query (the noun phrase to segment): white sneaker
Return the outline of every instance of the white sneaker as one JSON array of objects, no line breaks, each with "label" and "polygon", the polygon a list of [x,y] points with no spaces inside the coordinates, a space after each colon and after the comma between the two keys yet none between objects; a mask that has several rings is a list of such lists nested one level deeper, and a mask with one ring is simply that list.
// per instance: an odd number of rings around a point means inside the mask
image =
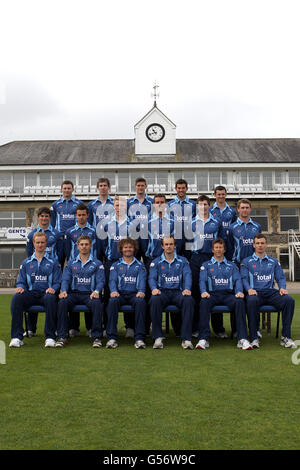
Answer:
[{"label": "white sneaker", "polygon": [[128,328],[126,329],[125,338],[134,338],[134,330],[132,328]]},{"label": "white sneaker", "polygon": [[108,341],[107,340],[106,347],[106,348],[110,349],[114,349],[118,347],[118,344],[116,340],[112,339]]},{"label": "white sneaker", "polygon": [[[28,334],[28,338],[35,337],[36,335],[36,333],[30,330],[28,330]],[[25,337],[27,337],[27,335],[26,330],[23,335]]]},{"label": "white sneaker", "polygon": [[140,340],[137,340],[134,345],[136,349],[145,349],[146,347],[146,343],[145,345],[144,341]]},{"label": "white sneaker", "polygon": [[251,343],[250,343],[253,349],[256,349],[260,347],[258,339],[253,340]]},{"label": "white sneaker", "polygon": [[242,339],[238,341],[237,346],[239,348],[245,350],[252,350],[252,346],[251,345],[247,339]]},{"label": "white sneaker", "polygon": [[154,343],[153,346],[154,349],[162,349],[164,347],[163,342],[163,338],[159,337],[160,338],[156,338]]},{"label": "white sneaker", "polygon": [[215,336],[218,338],[222,339],[226,339],[228,338],[228,334],[227,336],[226,332],[218,332],[220,333],[215,333]]},{"label": "white sneaker", "polygon": [[69,332],[69,336],[72,338],[80,335],[80,331],[74,329],[70,329]]},{"label": "white sneaker", "polygon": [[51,338],[47,338],[45,342],[45,347],[48,348],[46,347],[54,348],[56,344],[56,341]]},{"label": "white sneaker", "polygon": [[295,349],[297,347],[293,340],[290,338],[285,337],[281,337],[281,340],[280,345],[285,347],[286,348],[291,348]]},{"label": "white sneaker", "polygon": [[9,346],[10,347],[20,348],[20,347],[24,345],[24,342],[21,340],[17,338],[12,338],[10,343]]},{"label": "white sneaker", "polygon": [[203,339],[201,339],[201,341],[200,339],[196,345],[196,349],[200,349],[205,350],[207,348],[209,348],[209,342],[207,340]]},{"label": "white sneaker", "polygon": [[188,340],[183,340],[181,344],[183,349],[188,349],[192,350],[194,348],[192,342]]}]

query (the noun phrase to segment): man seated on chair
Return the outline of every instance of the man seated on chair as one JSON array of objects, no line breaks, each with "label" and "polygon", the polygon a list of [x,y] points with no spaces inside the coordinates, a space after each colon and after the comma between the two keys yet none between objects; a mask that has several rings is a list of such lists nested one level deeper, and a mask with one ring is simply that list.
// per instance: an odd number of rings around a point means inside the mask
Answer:
[{"label": "man seated on chair", "polygon": [[16,285],[15,294],[12,299],[11,306],[12,321],[11,328],[11,338],[10,347],[19,347],[23,346],[23,314],[30,306],[41,305],[45,307],[45,326],[44,331],[46,339],[45,347],[55,347],[56,334],[57,294],[60,288],[61,278],[62,277],[61,268],[58,262],[49,258],[45,252],[48,239],[46,234],[42,232],[38,232],[33,235],[34,254],[22,262]]},{"label": "man seated on chair", "polygon": [[172,304],[177,306],[181,311],[182,320],[181,327],[182,348],[187,349],[194,349],[191,341],[192,337],[192,323],[193,317],[194,301],[191,295],[192,276],[188,261],[185,257],[177,255],[175,248],[175,240],[174,236],[162,239],[163,254],[157,258],[150,264],[149,275],[149,284],[152,295],[150,301],[150,312],[152,323],[152,336],[154,340],[153,349],[159,349],[163,348],[162,320],[162,314],[165,307]]},{"label": "man seated on chair", "polygon": [[[27,254],[28,258],[32,256],[34,252],[33,237],[36,232],[46,233],[47,237],[47,244],[45,252],[49,258],[59,262],[62,266],[63,258],[63,233],[53,228],[50,222],[51,216],[51,212],[49,207],[43,206],[38,209],[37,213],[38,225],[28,234],[26,246]],[[36,330],[38,317],[38,313],[28,313],[28,329],[27,333],[29,337],[36,336]]]},{"label": "man seated on chair", "polygon": [[144,349],[146,346],[145,341],[145,319],[147,306],[145,298],[147,274],[146,269],[143,263],[133,256],[138,249],[138,242],[130,238],[126,238],[119,241],[118,247],[121,257],[117,262],[113,263],[110,269],[109,285],[110,293],[110,298],[107,309],[108,318],[106,332],[108,340],[106,346],[108,349],[114,349],[118,347],[117,341],[118,337],[117,325],[118,321],[118,314],[124,304],[132,306],[134,313],[128,314],[133,316],[134,320],[134,346],[138,349]]},{"label": "man seated on chair", "polygon": [[[258,315],[260,306],[266,304],[274,306],[276,310],[282,311],[282,328],[281,345],[287,348],[296,348],[295,342],[291,339],[291,327],[295,303],[294,299],[288,294],[284,272],[277,259],[266,254],[267,244],[267,239],[265,235],[261,233],[254,236],[253,246],[255,251],[253,255],[242,260],[241,267],[241,274],[244,287],[248,294],[246,297],[246,304],[250,336],[250,340],[253,347],[258,348],[259,344],[257,332],[259,328],[258,321]],[[275,288],[275,281],[278,283],[279,290]]]},{"label": "man seated on chair", "polygon": [[93,347],[101,347],[103,304],[101,298],[101,293],[105,283],[104,268],[102,262],[92,256],[91,250],[92,246],[92,239],[87,235],[81,235],[78,240],[77,245],[80,254],[74,259],[68,262],[63,273],[61,287],[61,293],[59,294],[58,313],[58,323],[57,330],[59,338],[56,343],[56,347],[64,347],[66,343],[69,329],[69,323],[68,312],[72,311],[74,305],[86,305],[92,313],[91,337],[93,341]]},{"label": "man seated on chair", "polygon": [[199,283],[201,296],[201,300],[199,310],[199,340],[196,346],[197,349],[205,349],[209,347],[210,329],[209,324],[210,314],[214,306],[219,305],[224,305],[229,307],[230,311],[234,312],[236,320],[238,342],[236,347],[246,350],[252,348],[247,338],[248,334],[247,332],[246,319],[243,288],[239,270],[233,262],[227,260],[224,255],[226,247],[223,239],[217,237],[212,244],[212,249],[213,257],[208,261],[204,262],[200,269],[200,278]]}]

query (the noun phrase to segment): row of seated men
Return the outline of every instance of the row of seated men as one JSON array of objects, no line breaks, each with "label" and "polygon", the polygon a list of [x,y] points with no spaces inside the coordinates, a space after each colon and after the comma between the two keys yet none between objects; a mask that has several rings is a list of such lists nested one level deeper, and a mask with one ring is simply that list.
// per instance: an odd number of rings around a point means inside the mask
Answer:
[{"label": "row of seated men", "polygon": [[[125,237],[117,245],[122,258],[111,265],[108,283],[110,298],[107,306],[106,347],[114,349],[118,346],[118,315],[123,305],[130,305],[133,311],[134,321],[134,346],[138,349],[145,349],[147,304],[149,308],[152,326],[153,349],[163,349],[162,314],[167,305],[174,304],[181,310],[181,323],[180,332],[182,349],[193,349],[192,337],[195,321],[198,326],[198,335],[196,349],[205,349],[209,347],[210,330],[210,312],[215,305],[225,304],[234,313],[236,323],[237,347],[246,350],[259,348],[258,334],[259,326],[259,308],[261,304],[270,303],[282,312],[282,334],[280,344],[287,348],[296,347],[291,337],[291,327],[294,310],[294,299],[287,294],[284,272],[277,260],[266,254],[267,242],[265,235],[256,234],[253,241],[254,254],[242,260],[239,270],[236,264],[225,258],[226,245],[223,239],[217,237],[212,244],[212,258],[201,265],[198,287],[201,301],[197,303],[195,295],[192,295],[192,271],[186,258],[176,253],[176,242],[174,236],[164,237],[161,242],[162,254],[151,262],[148,273],[146,266],[134,256],[138,248],[137,240]],[[45,254],[48,239],[46,233],[36,232],[33,237],[34,254],[22,263],[17,282],[16,292],[12,299],[11,306],[12,322],[10,347],[23,347],[23,312],[33,305],[42,304],[45,309],[45,347],[62,347],[66,346],[70,326],[68,314],[76,304],[86,305],[91,313],[91,335],[93,347],[98,348],[102,346],[103,329],[103,304],[101,295],[106,283],[103,263],[91,254],[92,240],[88,235],[81,235],[77,242],[78,255],[66,264],[63,273],[58,262]],[[150,291],[147,302],[147,283]],[[275,279],[280,290],[275,289]]]}]

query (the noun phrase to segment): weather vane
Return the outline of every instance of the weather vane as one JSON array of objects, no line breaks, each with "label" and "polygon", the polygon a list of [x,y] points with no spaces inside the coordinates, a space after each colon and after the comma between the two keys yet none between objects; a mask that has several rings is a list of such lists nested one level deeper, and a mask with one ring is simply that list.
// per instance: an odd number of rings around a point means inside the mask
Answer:
[{"label": "weather vane", "polygon": [[156,81],[153,87],[154,90],[151,95],[154,99],[154,105],[156,108],[156,101],[159,96],[159,93],[157,89],[159,88],[159,85],[157,85]]}]

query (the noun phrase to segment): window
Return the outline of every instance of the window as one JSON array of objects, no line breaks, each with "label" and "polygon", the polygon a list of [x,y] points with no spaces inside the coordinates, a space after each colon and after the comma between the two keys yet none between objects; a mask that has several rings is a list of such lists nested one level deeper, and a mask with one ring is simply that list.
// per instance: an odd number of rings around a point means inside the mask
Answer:
[{"label": "window", "polygon": [[26,215],[25,211],[0,211],[0,227],[12,228],[17,227],[26,227]]},{"label": "window", "polygon": [[257,171],[249,171],[248,174],[248,180],[249,184],[255,184],[253,185],[260,184],[260,173]]},{"label": "window", "polygon": [[221,180],[221,172],[210,172],[209,177],[209,188],[210,190],[214,190],[215,186],[220,185],[222,181]]},{"label": "window", "polygon": [[52,173],[52,186],[56,186],[61,187],[61,185],[63,181],[64,177],[63,179],[63,174],[61,173]]},{"label": "window", "polygon": [[0,248],[0,265],[2,269],[18,269],[20,266],[23,260],[27,258],[26,249],[24,248],[18,248],[10,247],[8,248]]},{"label": "window", "polygon": [[161,185],[165,185],[166,186],[166,190],[167,192],[169,187],[168,180],[168,171],[158,171],[157,174],[157,183]]},{"label": "window", "polygon": [[286,172],[280,171],[275,171],[275,184],[285,184],[286,182]]},{"label": "window", "polygon": [[188,185],[193,184],[195,184],[195,172],[193,171],[184,171],[183,177],[188,183]]},{"label": "window", "polygon": [[288,248],[280,248],[280,253],[279,260],[282,268],[285,269],[289,269],[289,255]]},{"label": "window", "polygon": [[299,171],[300,170],[291,170],[288,172],[289,180],[289,184],[296,185],[300,184]]},{"label": "window", "polygon": [[280,222],[281,232],[285,232],[289,230],[290,229],[292,229],[298,232],[299,230],[299,210],[296,208],[281,208],[280,211]]},{"label": "window", "polygon": [[207,192],[208,190],[208,172],[206,171],[200,171],[202,172],[197,172],[197,188],[199,192]]},{"label": "window", "polygon": [[11,178],[11,174],[9,173],[1,173],[0,176],[0,186],[3,187],[10,187],[12,184]]},{"label": "window", "polygon": [[262,178],[263,184],[263,189],[266,190],[271,190],[273,189],[272,176],[272,172],[270,171],[263,171],[262,176],[264,177]]},{"label": "window", "polygon": [[78,185],[83,185],[81,186],[88,185],[89,187],[90,183],[90,172],[88,171],[83,171],[78,173]]},{"label": "window", "polygon": [[47,172],[43,172],[41,173],[40,174],[40,185],[43,186],[51,186],[51,174]]},{"label": "window", "polygon": [[127,172],[122,172],[118,173],[118,192],[123,192],[128,193],[129,191],[129,173]]},{"label": "window", "polygon": [[36,186],[37,184],[37,174],[35,173],[25,173],[25,186]]},{"label": "window", "polygon": [[65,180],[73,181],[72,182],[74,186],[77,184],[76,181],[76,172],[74,171],[67,171],[64,173],[64,177],[63,180],[62,179],[59,185],[59,187],[64,179]]},{"label": "window", "polygon": [[175,184],[178,179],[182,179],[183,175],[182,177],[182,171],[176,171],[172,172],[172,190],[175,191]]},{"label": "window", "polygon": [[251,214],[251,218],[261,225],[261,228],[262,232],[267,232],[269,231],[268,226],[268,209],[252,209]]},{"label": "window", "polygon": [[22,173],[14,173],[13,176],[13,188],[14,192],[19,194],[24,192],[24,174]]}]

